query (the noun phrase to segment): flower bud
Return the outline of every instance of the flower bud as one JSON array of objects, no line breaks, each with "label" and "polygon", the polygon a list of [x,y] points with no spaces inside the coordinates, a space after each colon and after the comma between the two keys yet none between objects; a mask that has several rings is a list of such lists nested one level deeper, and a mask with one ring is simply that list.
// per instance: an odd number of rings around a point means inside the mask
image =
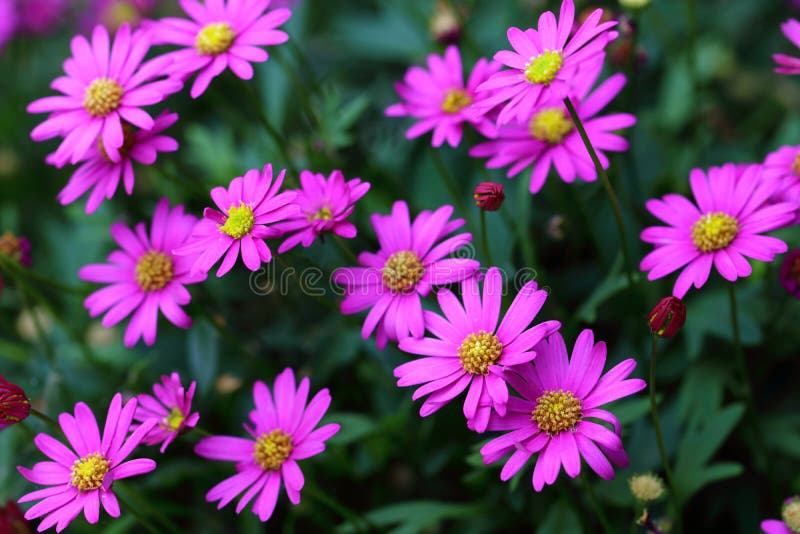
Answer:
[{"label": "flower bud", "polygon": [[648,320],[651,331],[658,336],[664,338],[669,338],[678,333],[685,323],[686,313],[686,308],[683,302],[677,297],[671,296],[661,299],[649,315]]},{"label": "flower bud", "polygon": [[0,238],[0,254],[3,254],[17,261],[24,266],[30,265],[30,244],[26,237],[18,237],[7,230]]},{"label": "flower bud", "polygon": [[782,519],[788,529],[792,532],[800,532],[800,496],[794,496],[785,501],[782,508]]},{"label": "flower bud", "polygon": [[797,299],[800,299],[800,249],[794,249],[786,255],[781,265],[779,273],[779,279],[781,284],[790,295]]},{"label": "flower bud", "polygon": [[629,487],[631,492],[637,500],[646,503],[658,500],[664,495],[665,489],[663,481],[659,476],[651,473],[644,473],[646,474],[635,475],[628,480]]},{"label": "flower bud", "polygon": [[30,412],[30,403],[23,390],[18,386],[7,381],[0,375],[0,429],[17,423],[27,418]]},{"label": "flower bud", "polygon": [[31,534],[33,531],[30,525],[25,519],[23,513],[17,505],[9,499],[4,506],[0,508],[0,533],[7,534]]},{"label": "flower bud", "polygon": [[438,0],[435,6],[433,15],[430,21],[430,31],[433,37],[439,44],[446,45],[458,43],[461,36],[461,26],[455,11],[448,1],[444,0]]},{"label": "flower bud", "polygon": [[505,198],[503,191],[503,185],[495,182],[482,182],[475,188],[473,197],[477,206],[481,209],[488,211],[495,211],[500,208]]}]

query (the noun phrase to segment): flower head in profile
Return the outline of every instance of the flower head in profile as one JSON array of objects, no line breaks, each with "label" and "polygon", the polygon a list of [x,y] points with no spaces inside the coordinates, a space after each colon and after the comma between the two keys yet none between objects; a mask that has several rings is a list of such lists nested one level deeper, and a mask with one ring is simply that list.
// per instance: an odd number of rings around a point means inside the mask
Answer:
[{"label": "flower head in profile", "polygon": [[63,205],[67,205],[75,201],[87,192],[91,190],[86,203],[86,214],[94,213],[104,200],[114,196],[121,180],[128,195],[132,194],[135,180],[134,163],[149,165],[155,164],[158,152],[174,152],[179,148],[176,140],[161,133],[177,121],[179,115],[165,111],[155,119],[153,127],[149,130],[137,130],[129,123],[123,122],[124,143],[119,149],[120,160],[116,162],[112,161],[105,151],[101,143],[97,143],[87,154],[80,166],[73,174],[68,183],[58,194],[58,200]]},{"label": "flower head in profile", "polygon": [[182,431],[192,428],[196,425],[199,419],[199,413],[190,411],[196,387],[196,382],[192,381],[187,389],[185,389],[177,372],[173,372],[170,376],[161,376],[161,382],[153,385],[153,396],[146,394],[139,394],[137,410],[134,414],[134,420],[144,423],[151,420],[157,421],[150,432],[143,438],[142,443],[146,445],[154,445],[161,444],[160,452],[164,453],[166,449],[177,437]]},{"label": "flower head in profile", "polygon": [[39,99],[30,104],[26,110],[30,113],[50,113],[47,119],[36,127],[30,135],[35,142],[61,136],[65,137],[49,161],[58,166],[81,161],[99,139],[108,158],[115,163],[121,160],[120,152],[125,142],[123,123],[126,122],[144,130],[152,129],[156,121],[142,108],[161,102],[170,94],[180,90],[180,83],[170,79],[163,79],[165,67],[172,61],[162,56],[143,63],[150,46],[149,36],[140,31],[132,32],[128,25],[123,25],[111,44],[108,32],[103,26],[95,26],[90,43],[83,35],[74,37],[71,44],[73,56],[64,63],[65,76],[56,78],[50,86],[63,94]]},{"label": "flower head in profile", "polygon": [[773,181],[777,184],[770,201],[775,203],[786,202],[794,203],[797,207],[796,215],[791,224],[800,223],[800,146],[784,146],[768,155],[765,159],[762,168],[762,176],[764,181]]},{"label": "flower head in profile", "polygon": [[[773,54],[773,58],[776,64],[775,72],[782,74],[796,75],[800,73],[800,58],[795,57],[783,54]],[[788,40],[797,47],[800,47],[800,22],[794,19],[789,19],[781,25],[781,30]]]},{"label": "flower head in profile", "polygon": [[409,336],[423,337],[425,330],[421,299],[430,293],[432,286],[458,282],[474,275],[480,265],[477,261],[466,258],[446,258],[452,253],[471,242],[472,236],[468,232],[446,237],[465,224],[463,219],[450,220],[453,210],[453,206],[443,206],[434,211],[423,211],[411,223],[407,204],[403,201],[396,201],[390,215],[372,214],[371,222],[381,247],[377,253],[363,252],[358,257],[359,266],[339,269],[334,273],[333,281],[345,287],[345,297],[340,306],[342,314],[353,314],[369,309],[361,332],[365,340],[377,329],[376,340],[379,347],[383,349],[389,340],[397,341]]},{"label": "flower head in profile", "polygon": [[322,389],[307,403],[310,385],[308,378],[303,378],[297,386],[293,371],[288,368],[276,377],[272,392],[263,381],[256,382],[253,391],[255,410],[250,412],[250,425],[244,425],[250,437],[246,438],[223,436],[203,438],[195,448],[196,454],[206,459],[235,462],[237,474],[213,487],[206,495],[207,502],[219,501],[218,508],[222,508],[244,492],[236,507],[237,515],[253,500],[253,511],[261,521],[266,521],[272,516],[282,483],[291,503],[297,505],[305,481],[298,461],[320,454],[325,450],[325,442],[339,431],[339,424],[327,424],[315,429],[330,405],[331,399],[328,389]]},{"label": "flower head in profile", "polygon": [[283,253],[300,244],[304,247],[308,247],[320,236],[326,233],[332,233],[344,238],[354,238],[358,229],[346,219],[352,214],[356,202],[366,194],[370,188],[370,184],[357,178],[346,181],[340,170],[334,170],[326,180],[325,175],[305,170],[300,173],[301,188],[298,192],[294,202],[300,211],[292,218],[274,227],[283,234],[292,233],[278,248],[278,253]]},{"label": "flower head in profile", "polygon": [[682,299],[692,284],[699,289],[708,279],[712,266],[727,280],[732,281],[751,275],[752,269],[746,257],[771,262],[777,254],[786,252],[788,246],[779,239],[760,234],[782,227],[794,218],[796,207],[793,203],[765,204],[775,190],[775,183],[761,179],[761,166],[753,165],[738,169],[732,163],[721,167],[713,167],[706,173],[699,169],[691,170],[690,184],[697,205],[681,195],[667,194],[661,200],[651,199],[646,204],[647,210],[670,226],[647,227],[641,234],[642,241],[654,244],[656,248],[641,261],[640,270],[648,271],[648,280],[655,280],[683,268],[673,287],[673,295]]},{"label": "flower head in profile", "polygon": [[800,249],[794,249],[786,255],[780,267],[779,278],[781,284],[787,292],[795,298],[800,300]]},{"label": "flower head in profile", "polygon": [[250,170],[242,177],[234,178],[227,189],[221,186],[213,188],[210,193],[217,208],[205,208],[202,221],[197,223],[186,243],[174,251],[178,256],[189,255],[196,257],[191,269],[192,273],[207,273],[220,258],[224,258],[216,273],[220,278],[233,267],[241,252],[242,261],[249,270],[256,271],[263,264],[271,261],[273,255],[263,239],[280,237],[281,231],[274,226],[294,216],[300,209],[294,202],[297,192],[291,191],[279,192],[284,180],[285,170],[281,171],[273,181],[273,167],[268,163],[260,173],[257,169]]},{"label": "flower head in profile", "polygon": [[133,230],[121,222],[113,224],[110,229],[111,235],[121,248],[111,253],[107,259],[108,263],[87,265],[80,269],[79,276],[82,280],[108,285],[86,297],[84,304],[92,318],[105,313],[102,323],[108,329],[132,314],[124,338],[125,346],[132,347],[141,337],[148,346],[155,343],[159,311],[172,323],[181,328],[188,328],[192,323],[191,318],[180,308],[190,302],[191,297],[185,286],[205,280],[205,274],[189,273],[195,257],[176,256],[171,251],[184,242],[192,230],[196,221],[194,216],[185,213],[182,204],[171,208],[168,199],[164,198],[156,206],[149,234],[144,222],[139,222]]},{"label": "flower head in profile", "polygon": [[[487,168],[510,167],[506,174],[510,178],[531,167],[529,192],[536,194],[541,190],[553,165],[563,181],[571,183],[577,178],[587,182],[595,181],[597,177],[596,168],[562,100],[558,97],[537,107],[523,122],[513,122],[499,128],[495,138],[471,148],[469,154],[474,157],[488,157]],[[619,93],[625,85],[625,76],[621,74],[613,75],[590,93],[591,89],[601,72],[602,62],[585,75],[576,79],[569,94],[604,169],[610,165],[605,151],[625,151],[629,147],[627,140],[612,132],[631,127],[637,121],[632,114],[619,113],[597,116]]]},{"label": "flower head in profile", "polygon": [[601,408],[604,404],[633,394],[645,388],[645,382],[640,379],[627,379],[637,365],[634,359],[625,360],[603,375],[606,358],[606,346],[602,341],[595,344],[592,331],[587,329],[580,334],[569,359],[564,339],[557,332],[533,348],[537,355],[534,363],[515,367],[506,372],[507,381],[522,397],[510,397],[505,416],[492,415],[488,429],[510,431],[487,443],[481,450],[485,464],[491,464],[510,454],[501,472],[501,479],[506,482],[517,473],[533,455],[538,453],[531,482],[536,491],[554,483],[563,465],[565,471],[572,479],[581,472],[581,457],[602,479],[611,480],[615,474],[612,464],[625,468],[629,461],[622,444],[620,423],[613,414]]},{"label": "flower head in profile", "polygon": [[477,87],[500,68],[499,64],[482,59],[477,61],[465,85],[461,57],[457,46],[451,45],[446,50],[444,55],[430,54],[427,59],[428,70],[414,66],[407,71],[403,82],[396,82],[395,88],[402,101],[387,108],[385,112],[387,116],[397,117],[410,116],[418,120],[406,133],[407,139],[413,139],[433,130],[432,146],[439,147],[446,141],[452,147],[458,146],[462,138],[464,122],[471,124],[484,135],[491,136],[494,132],[494,124],[475,111],[478,104]]},{"label": "flower head in profile", "polygon": [[9,382],[0,374],[0,430],[17,423],[27,418],[30,412],[30,402],[25,393],[18,385]]},{"label": "flower head in profile", "polygon": [[558,321],[547,321],[530,326],[547,298],[546,291],[538,289],[536,282],[529,282],[522,288],[501,321],[500,311],[504,288],[500,270],[492,266],[485,275],[482,294],[475,276],[461,282],[462,305],[451,291],[444,289],[439,292],[438,301],[445,317],[427,310],[423,312],[426,327],[435,337],[400,339],[399,347],[402,351],[425,356],[399,366],[393,371],[399,386],[421,385],[414,394],[413,399],[428,395],[420,410],[420,415],[425,417],[436,411],[462,392],[467,389],[463,410],[469,427],[477,432],[485,431],[492,411],[505,416],[508,399],[508,390],[503,375],[503,369],[532,361],[536,355],[533,348],[541,340],[557,331],[561,326]]},{"label": "flower head in profile", "polygon": [[62,413],[57,420],[69,444],[69,448],[49,435],[41,433],[34,438],[34,443],[51,461],[39,462],[30,469],[19,466],[18,471],[31,482],[49,487],[26,494],[17,501],[21,503],[40,500],[25,513],[25,518],[30,520],[45,516],[37,528],[41,532],[55,525],[59,533],[65,528],[82,512],[89,523],[98,523],[101,504],[109,516],[120,517],[120,506],[113,490],[114,481],[151,472],[157,465],[152,459],[140,459],[126,460],[155,423],[154,421],[143,424],[129,435],[132,420],[137,404],[136,399],[132,399],[123,405],[122,396],[116,393],[109,407],[103,432],[101,436],[96,418],[90,408],[81,401],[75,405],[74,414]]},{"label": "flower head in profile", "polygon": [[183,48],[165,55],[175,61],[170,71],[184,79],[199,71],[189,93],[193,99],[203,94],[213,79],[228,68],[238,77],[245,80],[251,79],[254,73],[251,62],[265,62],[269,54],[261,47],[282,44],[289,39],[285,32],[275,29],[290,19],[291,11],[284,8],[268,10],[269,0],[254,0],[250,1],[232,0],[180,0],[179,5],[191,19],[165,18],[149,25],[154,44],[172,44]]},{"label": "flower head in profile", "polygon": [[762,531],[767,534],[795,534],[800,531],[800,497],[794,496],[785,500],[782,507],[781,520],[773,519],[764,520],[761,524]]},{"label": "flower head in profile", "polygon": [[500,104],[505,104],[498,117],[498,125],[506,124],[515,118],[520,122],[528,121],[536,108],[543,103],[563,99],[578,76],[582,76],[582,69],[602,62],[604,47],[618,35],[609,29],[616,25],[615,21],[601,22],[602,9],[595,10],[576,31],[572,34],[575,10],[573,0],[563,0],[558,21],[552,11],[547,11],[540,16],[537,29],[522,30],[512,26],[507,33],[508,39],[514,51],[504,50],[495,54],[494,60],[509,68],[493,75],[478,87],[478,92],[493,90],[493,94],[481,102],[484,113]]}]

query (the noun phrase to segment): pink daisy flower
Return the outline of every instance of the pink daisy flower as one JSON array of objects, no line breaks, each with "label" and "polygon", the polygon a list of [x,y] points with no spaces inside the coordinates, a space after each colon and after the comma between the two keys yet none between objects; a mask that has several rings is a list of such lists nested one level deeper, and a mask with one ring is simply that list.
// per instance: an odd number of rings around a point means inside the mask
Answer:
[{"label": "pink daisy flower", "polygon": [[445,238],[466,223],[463,219],[450,220],[453,210],[453,206],[443,206],[432,212],[423,210],[411,224],[407,204],[403,201],[396,201],[390,215],[372,214],[371,223],[381,247],[377,253],[362,252],[357,259],[361,266],[337,269],[332,280],[345,287],[345,297],[340,306],[342,314],[353,314],[370,308],[362,329],[362,338],[367,339],[377,327],[376,341],[379,348],[384,348],[390,339],[396,341],[409,336],[422,337],[426,329],[420,300],[431,292],[431,286],[459,282],[474,275],[480,264],[472,259],[445,257],[471,242],[472,234],[464,233]]},{"label": "pink daisy flower", "polygon": [[[598,175],[590,156],[561,99],[554,99],[538,108],[533,113],[524,123],[513,122],[499,129],[496,138],[471,148],[469,154],[474,157],[488,157],[487,168],[498,168],[511,165],[507,173],[508,178],[515,176],[532,165],[531,177],[529,189],[532,194],[539,193],[553,165],[564,182],[573,183],[576,177],[588,182],[595,181]],[[590,94],[590,89],[598,77],[602,67],[602,63],[590,73],[577,79],[570,97],[604,168],[609,166],[608,158],[603,151],[625,151],[629,147],[627,140],[611,132],[632,126],[637,121],[632,114],[620,113],[597,116],[619,93],[627,82],[624,75],[616,74],[605,81]]]},{"label": "pink daisy flower", "polygon": [[150,26],[154,44],[171,44],[186,47],[166,55],[175,61],[170,71],[185,79],[195,72],[200,71],[193,84],[190,93],[193,99],[205,92],[211,81],[228,67],[241,79],[250,80],[254,73],[250,62],[265,62],[268,58],[268,53],[260,47],[282,44],[290,38],[285,32],[275,29],[290,19],[291,11],[287,9],[276,9],[265,12],[270,0],[207,0],[202,4],[195,0],[179,0],[179,4],[191,20],[172,18],[161,19]]},{"label": "pink daisy flower", "polygon": [[[572,479],[581,472],[581,458],[602,478],[608,480],[614,477],[612,462],[619,467],[628,466],[628,458],[623,448],[619,420],[611,413],[599,407],[604,404],[633,394],[645,388],[646,384],[642,379],[627,379],[637,365],[634,359],[626,359],[601,377],[606,360],[606,346],[602,341],[595,344],[592,331],[587,329],[580,334],[569,359],[564,339],[557,332],[533,348],[537,355],[534,363],[515,367],[506,373],[506,381],[524,398],[510,397],[506,416],[492,415],[488,430],[511,431],[485,444],[481,450],[485,464],[491,464],[511,453],[501,472],[501,480],[506,481],[515,475],[534,454],[538,453],[531,483],[536,491],[554,483],[563,465],[565,471]],[[592,420],[600,421],[611,426],[613,430]]]},{"label": "pink daisy flower", "polygon": [[134,162],[149,166],[155,163],[158,152],[174,152],[179,148],[176,139],[160,134],[178,120],[178,114],[165,111],[155,119],[153,127],[149,130],[135,130],[128,122],[123,122],[124,143],[119,149],[120,160],[116,162],[112,161],[99,143],[90,149],[80,167],[74,172],[67,185],[58,193],[58,200],[63,205],[69,205],[91,189],[85,208],[87,214],[94,213],[104,200],[114,197],[121,178],[128,196],[132,194],[135,179],[134,170]]},{"label": "pink daisy flower", "polygon": [[306,170],[301,172],[300,177],[301,187],[294,202],[299,208],[299,212],[291,219],[274,226],[283,234],[295,232],[283,242],[277,250],[281,254],[300,244],[308,248],[318,236],[331,232],[343,238],[354,238],[357,234],[357,228],[346,219],[352,214],[356,202],[366,194],[370,188],[370,184],[357,177],[346,182],[340,170],[334,170],[326,180],[324,174],[314,173]]},{"label": "pink daisy flower", "polygon": [[475,64],[465,87],[461,57],[457,46],[451,45],[446,50],[444,56],[432,54],[427,57],[428,70],[418,67],[410,67],[404,78],[404,82],[395,83],[395,88],[402,101],[385,109],[386,116],[397,117],[410,116],[420,120],[406,132],[407,139],[413,139],[433,130],[432,146],[439,147],[446,141],[452,147],[458,146],[462,138],[464,122],[470,123],[485,136],[494,135],[494,124],[476,111],[476,107],[481,105],[476,96],[476,88],[493,74],[499,70],[500,65],[482,58]]},{"label": "pink daisy flower", "polygon": [[503,280],[498,268],[492,267],[487,272],[483,283],[482,302],[476,277],[467,278],[461,283],[463,306],[451,291],[444,289],[438,293],[438,301],[445,317],[427,310],[423,312],[426,329],[436,337],[400,339],[399,348],[405,352],[426,356],[401,365],[394,370],[394,376],[398,378],[398,386],[424,385],[416,390],[413,400],[429,394],[419,411],[424,418],[433,413],[469,387],[463,408],[470,429],[480,433],[485,431],[492,411],[505,416],[508,399],[508,389],[502,374],[505,367],[530,362],[537,355],[533,350],[534,345],[560,328],[559,321],[547,321],[528,328],[547,299],[546,291],[538,290],[536,282],[530,282],[523,286],[498,326],[503,290]]},{"label": "pink daisy flower", "polygon": [[767,534],[794,534],[800,531],[800,497],[794,496],[785,500],[782,509],[782,520],[772,519],[764,520],[761,524],[761,530]]},{"label": "pink daisy flower", "polygon": [[785,146],[767,155],[762,167],[762,176],[764,180],[777,182],[776,189],[770,200],[777,203],[784,202],[794,203],[798,208],[793,223],[800,223],[800,146]]},{"label": "pink daisy flower", "polygon": [[164,76],[165,67],[171,60],[161,57],[142,63],[150,47],[148,35],[138,31],[132,34],[129,25],[122,25],[111,46],[108,32],[102,25],[94,28],[91,45],[82,35],[74,37],[71,44],[73,56],[64,63],[65,77],[56,78],[50,86],[64,95],[46,97],[32,102],[26,110],[30,113],[50,113],[49,117],[32,131],[31,136],[34,141],[41,141],[64,135],[64,139],[52,157],[51,162],[60,167],[69,162],[74,164],[83,159],[99,138],[109,159],[115,163],[121,160],[120,150],[125,142],[123,120],[146,131],[152,129],[156,121],[141,108],[160,102],[182,87],[179,82],[170,79],[153,81]]},{"label": "pink daisy flower", "polygon": [[238,515],[254,498],[253,511],[261,521],[266,521],[272,516],[282,482],[290,502],[295,505],[300,502],[300,492],[304,485],[304,476],[297,462],[325,451],[325,442],[339,431],[339,424],[328,424],[315,429],[329,407],[331,399],[328,389],[322,389],[307,403],[310,385],[308,378],[303,378],[297,387],[293,371],[289,367],[276,377],[272,393],[263,381],[256,381],[253,392],[255,407],[249,417],[252,425],[244,425],[251,438],[216,436],[202,439],[195,448],[196,454],[206,459],[236,462],[237,474],[212,488],[206,495],[207,502],[219,501],[219,510],[244,492],[235,509]]},{"label": "pink daisy flower", "polygon": [[101,438],[96,418],[90,408],[81,401],[75,405],[74,414],[62,413],[57,420],[71,447],[66,446],[49,435],[41,433],[34,438],[34,442],[40,450],[53,461],[38,462],[31,470],[18,465],[19,472],[30,482],[50,487],[29,493],[19,499],[19,503],[41,500],[25,513],[25,518],[30,520],[46,516],[37,528],[41,532],[55,525],[57,532],[62,532],[82,511],[89,524],[98,523],[101,504],[109,515],[116,518],[120,516],[120,506],[112,488],[114,481],[151,472],[157,466],[153,460],[144,458],[125,461],[156,422],[151,421],[140,426],[129,436],[131,423],[137,404],[136,399],[131,399],[123,406],[121,394],[115,394],[109,407],[103,433]]},{"label": "pink daisy flower", "polygon": [[260,265],[271,261],[273,255],[263,239],[279,237],[282,233],[273,226],[295,215],[300,208],[294,203],[296,192],[288,191],[279,194],[286,170],[282,170],[273,183],[272,165],[267,164],[261,173],[257,170],[250,170],[242,177],[234,178],[227,189],[223,187],[216,187],[209,192],[218,209],[205,208],[203,219],[197,223],[185,244],[174,251],[178,256],[191,255],[197,257],[191,268],[192,273],[207,273],[221,257],[225,256],[216,274],[218,278],[230,271],[239,256],[240,249],[243,263],[252,271],[256,271]]},{"label": "pink daisy flower", "polygon": [[170,208],[168,199],[164,198],[156,206],[149,236],[144,222],[137,224],[134,231],[122,223],[114,223],[110,229],[111,235],[121,248],[108,255],[108,263],[87,265],[80,269],[79,276],[82,280],[109,285],[87,296],[84,304],[92,318],[105,313],[102,323],[108,329],[133,313],[125,333],[124,340],[125,347],[133,347],[141,337],[148,346],[155,343],[159,310],[172,323],[181,328],[189,328],[193,320],[180,308],[190,302],[191,297],[184,285],[202,282],[206,275],[190,273],[194,257],[176,257],[171,251],[184,242],[194,227],[196,220],[194,216],[184,213],[184,207],[180,205]]},{"label": "pink daisy flower", "polygon": [[504,50],[495,54],[494,60],[510,68],[495,74],[476,88],[478,92],[492,90],[497,91],[483,102],[483,110],[487,111],[497,105],[505,103],[498,117],[498,127],[515,118],[522,123],[530,118],[534,109],[542,103],[565,97],[579,72],[580,67],[601,62],[606,44],[617,37],[617,32],[607,30],[615,25],[616,21],[599,23],[603,13],[602,9],[595,10],[570,38],[574,21],[574,4],[572,0],[563,0],[558,21],[550,10],[541,15],[538,22],[538,30],[530,29],[524,31],[515,27],[508,28],[507,37],[514,51]]},{"label": "pink daisy flower", "polygon": [[[800,74],[800,58],[795,57],[782,54],[773,54],[773,58],[776,64],[775,71],[776,73],[795,75]],[[781,29],[784,34],[795,46],[800,47],[800,22],[794,19],[790,19],[781,25]]]},{"label": "pink daisy flower", "polygon": [[749,276],[753,270],[745,257],[771,262],[776,255],[787,251],[787,245],[779,239],[759,234],[785,226],[795,217],[796,205],[791,203],[764,204],[775,191],[776,183],[762,180],[760,165],[752,165],[739,172],[734,164],[727,164],[722,167],[711,167],[707,175],[701,169],[693,169],[690,175],[690,184],[697,206],[682,195],[666,194],[662,200],[652,199],[646,203],[647,210],[670,226],[647,227],[641,234],[641,239],[657,247],[640,262],[640,270],[648,272],[648,280],[659,279],[683,267],[673,287],[673,295],[682,299],[692,284],[698,289],[706,283],[713,265],[722,277],[733,282],[739,277]]},{"label": "pink daisy flower", "polygon": [[170,376],[161,376],[161,384],[153,384],[154,397],[148,394],[141,394],[137,395],[138,405],[133,419],[143,423],[153,419],[156,423],[142,441],[145,445],[154,445],[161,444],[160,452],[164,453],[166,449],[177,437],[182,431],[195,427],[199,419],[199,412],[191,413],[191,407],[196,388],[196,382],[192,381],[189,386],[188,390],[185,389],[177,372],[173,372]]}]

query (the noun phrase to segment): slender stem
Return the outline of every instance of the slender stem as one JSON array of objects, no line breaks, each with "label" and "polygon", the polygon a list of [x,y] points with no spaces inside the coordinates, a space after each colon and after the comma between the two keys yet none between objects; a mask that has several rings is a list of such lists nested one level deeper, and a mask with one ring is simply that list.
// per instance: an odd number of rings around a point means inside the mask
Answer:
[{"label": "slender stem", "polygon": [[[119,491],[114,492],[114,494],[124,509],[128,510],[147,531],[152,534],[159,534],[159,529],[145,517],[139,513],[137,509],[132,505],[128,501]],[[119,487],[119,481],[115,484]]]},{"label": "slender stem", "polygon": [[517,229],[517,237],[519,241],[525,267],[532,268],[536,263],[536,253],[534,248],[533,241],[528,233],[529,227],[529,214],[531,203],[531,198],[528,192],[528,187],[524,180],[519,180],[519,217],[517,221],[511,220],[509,223],[511,227]]},{"label": "slender stem", "polygon": [[489,265],[494,265],[494,263],[491,254],[486,223],[486,210],[480,208],[480,220],[482,239],[482,243],[484,250],[485,255]]},{"label": "slender stem", "polygon": [[200,427],[194,426],[191,430],[191,432],[198,434],[201,436],[206,437],[212,437],[213,435],[212,433]]},{"label": "slender stem", "polygon": [[339,236],[335,234],[331,234],[334,241],[346,257],[356,265],[358,264],[358,259],[357,255],[353,252],[346,242]]},{"label": "slender stem", "polygon": [[655,334],[651,336],[652,340],[652,349],[650,367],[649,387],[650,409],[659,450],[664,470],[672,497],[677,503],[677,494],[671,471],[668,457],[665,446],[659,418],[656,397],[656,371],[658,347],[658,338]]},{"label": "slender stem", "polygon": [[634,280],[632,266],[628,249],[625,227],[618,199],[607,175],[587,134],[584,126],[569,97],[565,97],[564,102],[576,127],[583,142],[587,149],[605,189],[611,203],[615,219],[617,224],[620,237],[622,254],[624,258],[629,288],[634,287]]},{"label": "slender stem", "polygon": [[51,342],[45,331],[40,319],[38,312],[39,308],[34,308],[30,303],[26,294],[27,290],[26,286],[20,283],[22,281],[17,278],[20,299],[24,308],[27,312],[30,318],[36,332],[36,336],[43,346],[45,355],[52,365],[56,360],[55,351]]},{"label": "slender stem", "polygon": [[439,149],[432,149],[432,158],[439,174],[445,186],[448,190],[456,203],[460,206],[463,204],[463,196],[454,178],[448,169],[438,150]]},{"label": "slender stem", "polygon": [[369,520],[361,516],[343,505],[313,485],[308,485],[304,488],[304,492],[311,498],[326,506],[333,511],[343,519],[347,521],[359,532],[378,532],[377,526],[371,524]]},{"label": "slender stem", "polygon": [[728,288],[730,308],[731,320],[733,334],[734,350],[742,381],[742,386],[745,396],[750,401],[752,394],[752,388],[750,384],[749,375],[741,340],[736,297],[733,284],[728,284]]},{"label": "slender stem", "polygon": [[[131,512],[134,516],[149,532],[160,533],[168,532],[177,534],[183,532],[174,522],[157,508],[150,505],[150,502],[142,496],[140,492],[126,483],[119,480],[114,481],[115,494],[125,508]],[[158,523],[161,528],[156,528],[150,520],[151,519]]]},{"label": "slender stem", "polygon": [[581,471],[581,478],[586,488],[586,492],[591,505],[594,509],[605,533],[610,534],[614,533],[602,507],[599,502],[589,481],[585,473],[585,469]]},{"label": "slender stem", "polygon": [[40,411],[32,407],[30,409],[30,414],[33,415],[44,422],[48,425],[61,432],[61,428],[59,424],[53,419],[47,415]]}]

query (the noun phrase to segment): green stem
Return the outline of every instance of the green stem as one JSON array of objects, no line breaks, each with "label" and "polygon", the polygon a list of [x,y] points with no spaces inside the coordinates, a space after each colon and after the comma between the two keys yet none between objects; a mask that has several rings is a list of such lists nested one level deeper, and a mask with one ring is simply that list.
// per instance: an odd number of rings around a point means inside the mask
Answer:
[{"label": "green stem", "polygon": [[733,283],[728,285],[729,300],[732,328],[733,332],[734,350],[738,367],[741,374],[742,384],[742,389],[747,400],[751,403],[752,391],[743,348],[741,342],[740,330],[738,318],[737,302]]},{"label": "green stem", "polygon": [[485,255],[489,265],[494,265],[489,244],[487,228],[486,223],[486,210],[480,208],[480,222],[482,238],[482,243],[484,250]]},{"label": "green stem", "polygon": [[587,134],[583,124],[569,97],[565,97],[564,102],[576,127],[583,142],[587,149],[605,189],[610,201],[620,236],[622,254],[624,259],[629,288],[633,288],[634,284],[634,280],[632,266],[628,249],[625,227],[618,199],[606,172],[602,165],[592,144]]},{"label": "green stem", "polygon": [[53,419],[47,415],[40,411],[32,407],[30,409],[30,414],[36,417],[44,422],[48,425],[57,430],[61,433],[61,428],[59,424]]},{"label": "green stem", "polygon": [[453,198],[455,203],[460,207],[463,207],[463,196],[460,191],[455,179],[449,171],[439,152],[439,149],[433,149],[431,152],[433,161],[442,180],[445,186],[448,190]]},{"label": "green stem", "polygon": [[607,517],[594,492],[594,490],[585,474],[586,470],[585,469],[581,471],[581,477],[585,487],[586,487],[586,492],[591,505],[595,512],[603,528],[603,531],[607,534],[613,534],[614,530],[612,529]]},{"label": "green stem", "polygon": [[206,437],[213,437],[212,433],[200,427],[194,426],[191,430],[191,432],[198,434],[201,436]]},{"label": "green stem", "polygon": [[[23,308],[27,311],[36,332],[36,336],[42,345],[45,355],[51,364],[55,364],[56,358],[55,351],[41,323],[38,311],[30,303],[27,296],[27,287],[18,283],[19,295]],[[16,281],[21,282],[21,280]]]},{"label": "green stem", "polygon": [[313,485],[308,485],[304,488],[304,492],[312,499],[317,501],[332,510],[343,519],[349,522],[353,528],[360,532],[375,532],[379,531],[375,525],[372,525],[370,521],[351,510],[323,492]]},{"label": "green stem", "polygon": [[529,215],[529,211],[531,203],[531,198],[529,194],[528,187],[524,180],[519,180],[520,190],[518,194],[520,204],[518,221],[510,221],[510,226],[517,229],[517,237],[520,243],[523,259],[525,263],[525,267],[533,268],[536,263],[536,253],[533,244],[533,239],[531,239],[528,233],[530,226]]},{"label": "green stem", "polygon": [[[125,497],[118,491],[114,492],[114,494],[123,508],[130,512],[143,527],[151,534],[159,534],[159,529],[145,517],[140,514],[135,507],[131,505]],[[115,485],[119,486],[119,481]]]},{"label": "green stem", "polygon": [[656,373],[658,346],[658,338],[654,333],[652,336],[652,349],[650,367],[649,387],[650,409],[660,455],[672,499],[676,504],[678,501],[678,495],[670,467],[669,461],[663,437],[657,405],[656,394]]},{"label": "green stem", "polygon": [[357,255],[353,252],[344,240],[339,236],[335,234],[331,234],[333,240],[348,259],[353,262],[353,265],[358,265],[358,259]]},{"label": "green stem", "polygon": [[[121,505],[125,508],[150,532],[155,534],[167,532],[176,534],[183,532],[176,524],[156,508],[151,506],[148,500],[141,495],[137,490],[118,480],[114,481],[115,494]],[[151,522],[151,518],[159,524],[158,528]]]}]

